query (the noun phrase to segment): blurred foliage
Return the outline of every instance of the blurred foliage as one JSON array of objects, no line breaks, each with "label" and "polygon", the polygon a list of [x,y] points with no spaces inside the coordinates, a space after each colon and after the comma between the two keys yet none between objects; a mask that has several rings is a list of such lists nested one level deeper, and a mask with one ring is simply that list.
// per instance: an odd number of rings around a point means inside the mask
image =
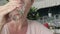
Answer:
[{"label": "blurred foliage", "polygon": [[31,7],[29,12],[27,16],[28,19],[31,20],[37,20],[39,17],[39,13],[37,12],[37,8],[33,7]]},{"label": "blurred foliage", "polygon": [[8,0],[7,0],[8,2],[10,1]]}]

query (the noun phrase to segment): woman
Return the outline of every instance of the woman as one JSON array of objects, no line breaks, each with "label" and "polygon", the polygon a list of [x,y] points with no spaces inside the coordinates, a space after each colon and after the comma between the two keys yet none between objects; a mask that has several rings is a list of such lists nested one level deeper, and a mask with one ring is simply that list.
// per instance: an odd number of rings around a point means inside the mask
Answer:
[{"label": "woman", "polygon": [[17,1],[13,1],[9,0],[11,1],[9,2],[5,5],[4,6],[0,6],[0,30],[1,30],[3,25],[7,22],[6,18],[7,18],[6,14],[7,14],[15,9],[20,6],[18,2]]},{"label": "woman", "polygon": [[[54,34],[46,28],[38,22],[36,21],[28,21],[26,17],[27,17],[27,14],[30,8],[34,1],[35,0],[11,0],[10,2],[14,1],[18,1],[15,3],[19,4],[14,8],[16,9],[11,10],[12,9],[8,9],[11,11],[7,11],[9,12],[4,14],[2,11],[3,15],[5,15],[5,17],[7,16],[9,17],[5,18],[6,19],[6,23],[5,21],[6,25],[5,23],[2,29],[1,34]],[[19,11],[20,8],[20,13]],[[24,5],[24,9],[23,7]],[[16,7],[17,7],[18,8],[16,8]],[[24,12],[21,12],[22,11]],[[9,14],[8,15],[8,13],[9,13]]]}]

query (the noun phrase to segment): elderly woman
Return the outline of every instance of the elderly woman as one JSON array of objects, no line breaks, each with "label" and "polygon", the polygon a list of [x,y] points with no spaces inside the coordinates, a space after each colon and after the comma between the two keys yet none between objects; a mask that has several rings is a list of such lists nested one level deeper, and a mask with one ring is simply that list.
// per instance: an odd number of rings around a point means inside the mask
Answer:
[{"label": "elderly woman", "polygon": [[0,11],[0,16],[1,20],[0,18],[1,29],[0,27],[1,31],[1,34],[53,34],[50,30],[44,27],[43,25],[36,21],[33,21],[29,20],[31,21],[26,20],[28,19],[26,18],[29,10],[34,1],[35,0],[9,0],[9,2],[5,5],[1,7],[0,8],[1,8]]}]

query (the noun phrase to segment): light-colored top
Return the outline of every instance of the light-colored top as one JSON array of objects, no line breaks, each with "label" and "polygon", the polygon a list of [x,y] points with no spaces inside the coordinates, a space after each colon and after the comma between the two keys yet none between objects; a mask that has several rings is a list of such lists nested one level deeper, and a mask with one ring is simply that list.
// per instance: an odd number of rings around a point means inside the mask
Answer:
[{"label": "light-colored top", "polygon": [[[36,21],[29,21],[27,30],[26,34],[53,34],[51,31],[38,22]],[[7,24],[3,27],[2,32],[1,34],[9,34],[8,24],[7,26]]]}]

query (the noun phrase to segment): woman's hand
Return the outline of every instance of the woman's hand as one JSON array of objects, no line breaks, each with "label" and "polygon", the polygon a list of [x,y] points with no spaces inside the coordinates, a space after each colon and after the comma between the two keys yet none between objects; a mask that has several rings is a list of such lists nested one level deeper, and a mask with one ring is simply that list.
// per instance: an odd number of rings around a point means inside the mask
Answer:
[{"label": "woman's hand", "polygon": [[3,16],[7,14],[15,9],[16,9],[21,6],[20,4],[15,1],[11,2],[10,2],[5,5],[1,7],[0,12],[0,16]]},{"label": "woman's hand", "polygon": [[[1,26],[0,24],[0,30],[3,30],[2,29],[2,28],[5,23],[4,16],[10,12],[11,12],[21,6],[17,1],[13,1],[9,2],[5,5],[1,7],[0,8],[0,19],[1,17],[0,22]],[[2,31],[0,31],[0,32],[1,32]]]},{"label": "woman's hand", "polygon": [[9,0],[9,2],[17,1],[16,2],[16,3],[20,3],[22,1],[20,0]]}]

